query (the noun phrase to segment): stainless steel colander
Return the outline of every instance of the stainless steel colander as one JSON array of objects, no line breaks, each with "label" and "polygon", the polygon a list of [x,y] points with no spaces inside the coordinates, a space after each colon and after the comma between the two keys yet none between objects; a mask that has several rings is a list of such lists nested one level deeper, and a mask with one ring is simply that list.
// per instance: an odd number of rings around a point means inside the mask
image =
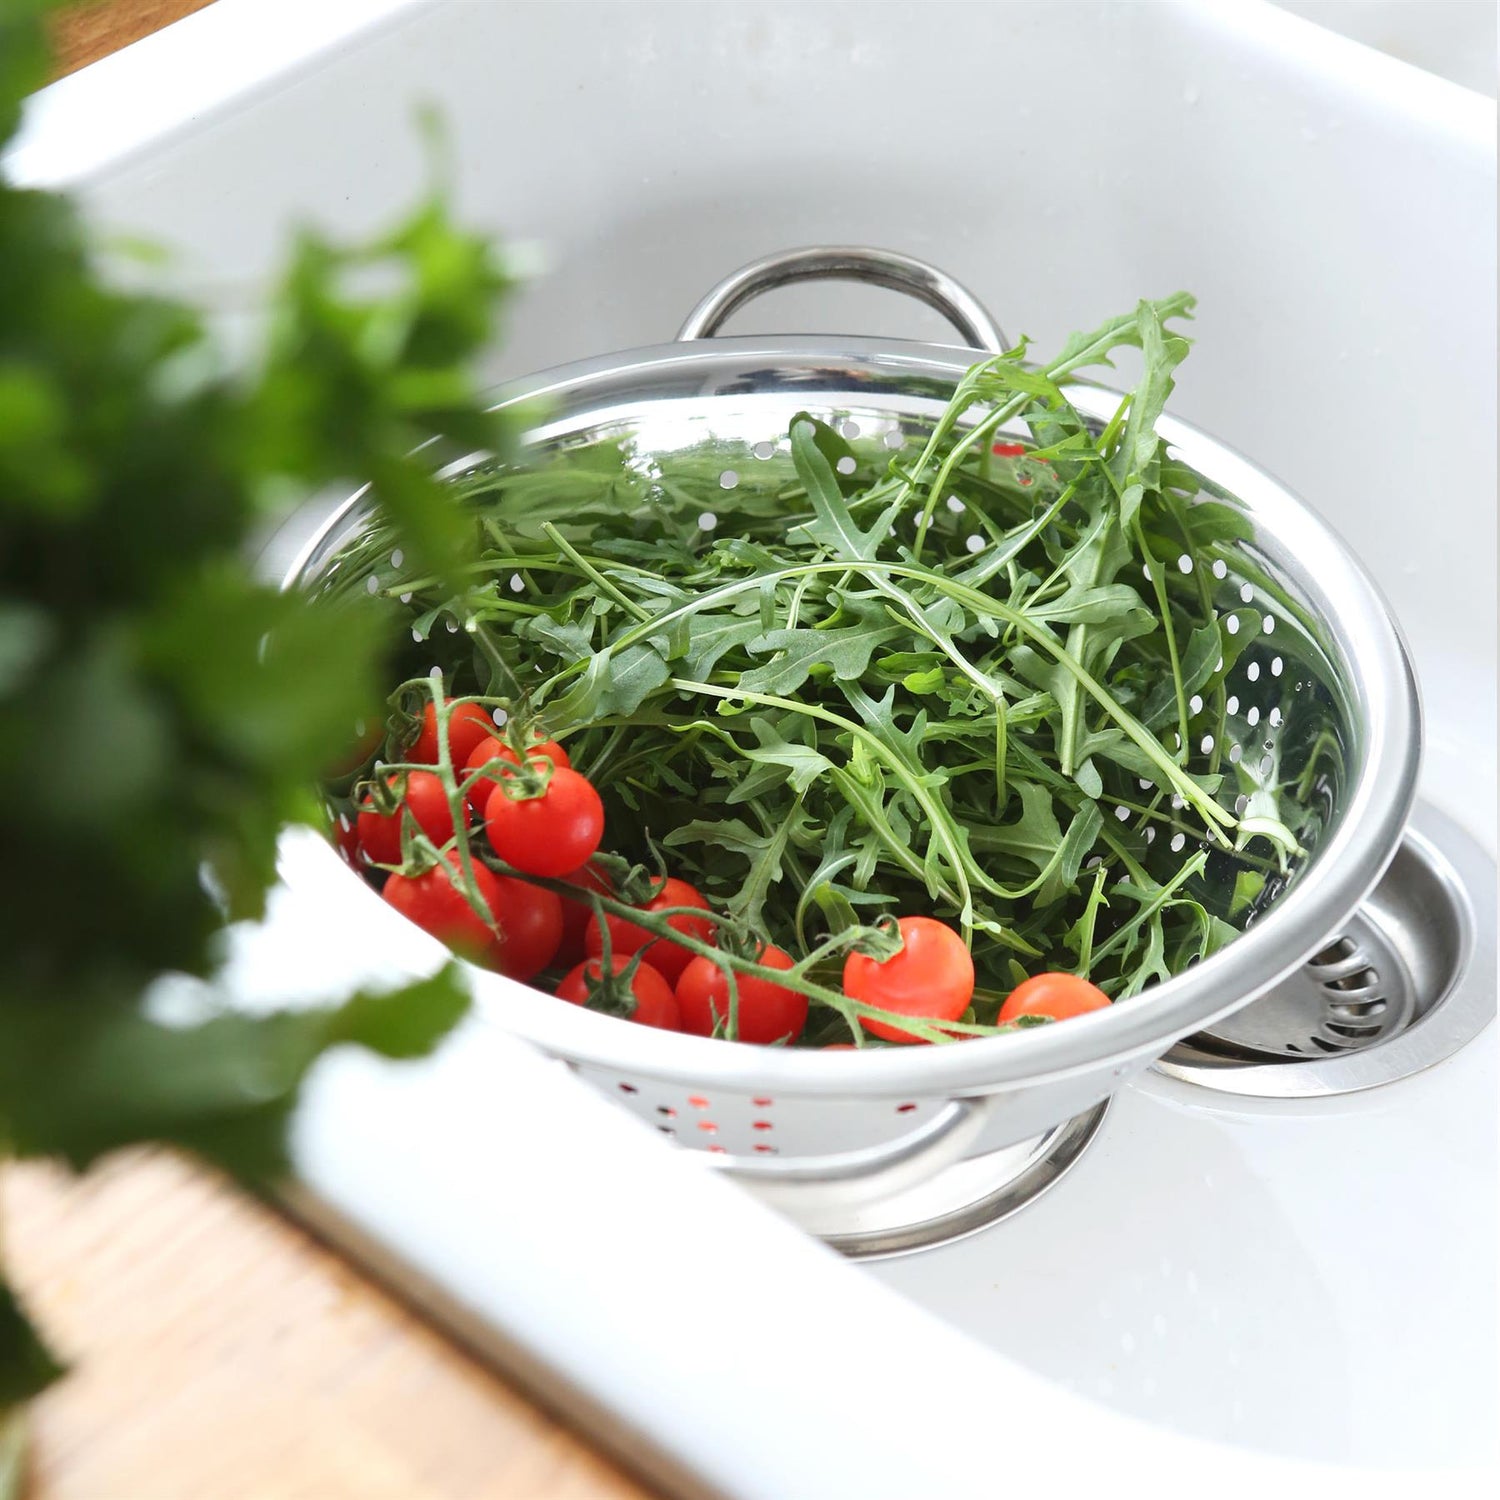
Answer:
[{"label": "stainless steel colander", "polygon": [[[1200,497],[1237,507],[1248,524],[1249,540],[1221,550],[1205,583],[1238,650],[1226,675],[1233,739],[1225,761],[1249,799],[1263,781],[1304,777],[1316,804],[1300,835],[1310,853],[1239,938],[1213,956],[1134,998],[1063,1024],[958,1045],[839,1053],[760,1048],[637,1027],[548,997],[489,971],[469,971],[476,1004],[483,1017],[531,1038],[631,1111],[832,1241],[857,1252],[907,1248],[981,1223],[1028,1160],[1026,1143],[1081,1144],[1110,1094],[1173,1045],[1255,1000],[1328,943],[1375,883],[1398,847],[1414,795],[1420,740],[1418,694],[1405,648],[1378,591],[1346,548],[1309,508],[1251,463],[1183,423],[1165,418],[1158,426],[1174,457],[1200,476]],[[653,455],[732,447],[763,459],[784,448],[790,418],[802,409],[880,439],[894,451],[925,436],[968,367],[1006,343],[982,304],[941,272],[906,257],[865,249],[816,248],[768,258],[731,275],[695,308],[676,341],[547,371],[504,398],[545,401],[548,419],[529,436],[538,455],[578,441],[623,436]],[[831,336],[713,337],[725,317],[749,298],[783,282],[831,277],[868,281],[910,292],[945,313],[965,342],[963,348]],[[330,847],[306,838],[286,845],[282,874],[299,899],[313,901],[356,880]],[[287,574],[285,582],[313,580],[368,524],[363,491],[337,507]],[[1068,392],[1080,413],[1103,424],[1116,410],[1118,393],[1082,383]],[[448,956],[434,941],[423,947],[433,969]]]}]

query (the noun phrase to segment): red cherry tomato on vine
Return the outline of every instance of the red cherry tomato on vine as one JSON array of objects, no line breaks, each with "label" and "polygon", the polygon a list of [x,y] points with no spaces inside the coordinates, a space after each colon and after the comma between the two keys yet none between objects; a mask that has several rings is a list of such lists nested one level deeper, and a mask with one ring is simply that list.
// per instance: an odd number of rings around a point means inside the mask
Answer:
[{"label": "red cherry tomato on vine", "polygon": [[[451,813],[441,778],[433,772],[407,772],[401,803],[392,814],[382,814],[367,805],[358,813],[357,828],[360,843],[370,861],[382,864],[399,864],[401,860],[401,835],[403,808],[409,808],[419,828],[439,847],[453,837],[454,827]],[[389,775],[387,784],[397,788],[401,778]]]},{"label": "red cherry tomato on vine", "polygon": [[[473,747],[481,739],[494,733],[495,725],[488,712],[477,704],[469,703],[454,704],[448,699],[448,742],[451,762],[455,768],[462,766]],[[429,702],[423,708],[416,735],[407,751],[408,760],[436,765],[440,760],[435,706]]]},{"label": "red cherry tomato on vine", "polygon": [[1110,1000],[1099,988],[1079,976],[1066,973],[1044,973],[1026,979],[1012,991],[1000,1008],[997,1021],[1002,1024],[1024,1016],[1044,1016],[1056,1020],[1062,1020],[1110,1006]]},{"label": "red cherry tomato on vine", "polygon": [[346,824],[340,821],[333,824],[332,835],[334,843],[346,863],[358,870],[363,862],[362,847],[358,832],[357,823]]},{"label": "red cherry tomato on vine", "polygon": [[[642,962],[630,980],[630,988],[636,1002],[636,1009],[628,1019],[636,1023],[667,1030],[681,1030],[681,1021],[678,1003],[669,984],[656,970]],[[587,1004],[590,982],[597,983],[603,974],[602,960],[593,958],[577,965],[560,983],[555,992],[557,996],[573,1003]],[[629,956],[615,955],[610,967],[618,975],[629,963]]]},{"label": "red cherry tomato on vine", "polygon": [[[475,744],[485,737],[493,734],[495,725],[487,711],[475,703],[462,703],[450,707],[448,715],[448,740],[451,762],[454,767],[463,766]],[[406,755],[410,761],[436,765],[440,760],[437,722],[435,705],[429,701],[423,710],[417,735]]]},{"label": "red cherry tomato on vine", "polygon": [[[754,976],[739,976],[737,983],[738,999],[736,1019],[739,1042],[765,1044],[796,1041],[802,1035],[809,1009],[808,997],[785,986]],[[701,955],[690,958],[676,983],[676,996],[682,1016],[683,1031],[710,1037],[721,1022],[727,1024],[730,1007],[730,990],[727,972],[711,959]],[[757,962],[777,970],[791,970],[793,958],[778,947],[767,945],[759,953]]]},{"label": "red cherry tomato on vine", "polygon": [[[972,1001],[975,978],[972,960],[958,932],[934,919],[918,916],[901,918],[898,925],[904,946],[901,952],[881,963],[864,954],[851,953],[844,964],[843,987],[847,996],[875,1007],[905,1015],[941,1021],[958,1020]],[[923,1039],[889,1023],[863,1018],[860,1023],[869,1033],[894,1042],[919,1042]]]},{"label": "red cherry tomato on vine", "polygon": [[349,748],[325,775],[327,780],[338,781],[354,773],[373,756],[384,738],[384,724],[377,722],[354,734]]},{"label": "red cherry tomato on vine", "polygon": [[[625,918],[610,915],[606,917],[613,954],[627,956],[644,948],[644,959],[674,985],[694,956],[690,951],[667,939],[654,939],[650,932]],[[676,907],[694,907],[706,912],[710,910],[708,901],[692,885],[670,876],[657,896],[642,909],[652,913]],[[713,944],[716,929],[711,921],[689,915],[668,917],[667,924],[674,930],[708,944]],[[585,929],[584,938],[585,951],[592,957],[598,957],[603,951],[602,935],[597,920],[591,916]]]},{"label": "red cherry tomato on vine", "polygon": [[[448,868],[436,865],[413,877],[395,873],[387,880],[382,893],[384,899],[400,913],[459,953],[478,962],[485,960],[496,941],[496,934],[453,883]],[[493,873],[482,867],[475,869],[476,885],[482,899],[492,915],[500,900]]]},{"label": "red cherry tomato on vine", "polygon": [[392,875],[385,885],[383,897],[398,911],[461,954],[518,980],[528,980],[551,962],[561,934],[561,903],[554,894],[513,878],[498,876],[475,860],[473,867],[476,888],[494,923],[494,929],[472,908],[450,872],[459,869],[457,852],[449,854],[447,866],[434,867],[415,877]]},{"label": "red cherry tomato on vine", "polygon": [[524,873],[544,877],[561,877],[579,868],[596,853],[604,830],[604,809],[599,795],[587,779],[569,768],[554,769],[543,793],[533,797],[511,797],[509,786],[497,786],[485,804],[485,822],[491,845],[502,860]]},{"label": "red cherry tomato on vine", "polygon": [[[464,773],[470,773],[497,758],[518,766],[520,762],[512,748],[491,732],[476,743],[463,763]],[[571,769],[571,763],[565,750],[553,741],[547,740],[528,748],[528,760],[544,758],[560,769]],[[489,798],[498,783],[493,778],[478,778],[471,785],[466,795],[470,804],[479,815],[483,814]]]},{"label": "red cherry tomato on vine", "polygon": [[496,907],[500,930],[500,942],[491,950],[490,963],[499,971],[516,980],[528,980],[553,963],[562,934],[562,903],[554,893],[512,877],[494,876],[499,891]]},{"label": "red cherry tomato on vine", "polygon": [[[563,923],[563,933],[555,961],[560,965],[575,965],[586,956],[584,941],[585,930],[593,914],[592,908],[586,901],[569,899],[565,895],[561,900]],[[612,889],[607,879],[589,864],[560,878],[581,890],[609,894]]]}]

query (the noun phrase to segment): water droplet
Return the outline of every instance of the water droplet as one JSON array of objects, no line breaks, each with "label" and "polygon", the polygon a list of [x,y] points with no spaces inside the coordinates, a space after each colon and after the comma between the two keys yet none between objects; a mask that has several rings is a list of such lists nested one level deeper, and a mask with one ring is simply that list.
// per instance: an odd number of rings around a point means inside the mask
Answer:
[{"label": "water droplet", "polygon": [[705,532],[712,531],[717,525],[717,515],[710,511],[700,513],[697,519],[698,528]]},{"label": "water droplet", "polygon": [[965,545],[967,550],[971,553],[977,553],[982,550],[985,544],[983,537],[977,534],[972,534],[966,540]]},{"label": "water droplet", "polygon": [[513,573],[509,581],[509,586],[513,592],[519,593],[524,591],[525,585],[524,578],[518,573]]},{"label": "water droplet", "polygon": [[962,514],[966,508],[964,504],[957,496],[949,495],[945,502],[947,509],[954,514]]}]

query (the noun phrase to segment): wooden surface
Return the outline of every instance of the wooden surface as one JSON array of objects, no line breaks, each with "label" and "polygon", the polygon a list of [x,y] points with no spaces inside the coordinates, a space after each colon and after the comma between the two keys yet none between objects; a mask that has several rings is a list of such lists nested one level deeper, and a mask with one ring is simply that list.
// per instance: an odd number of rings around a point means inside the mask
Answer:
[{"label": "wooden surface", "polygon": [[144,37],[209,4],[212,0],[102,0],[98,3],[76,5],[62,12],[54,24],[55,76],[62,76]]},{"label": "wooden surface", "polygon": [[[33,1407],[31,1493],[35,1500],[647,1500],[645,1495],[579,1440],[297,1229],[203,1170],[165,1153],[126,1155],[80,1181],[42,1167],[7,1168],[0,1176],[0,1217],[12,1273],[30,1311],[75,1368]],[[55,25],[59,77],[205,6],[210,0],[113,0],[64,12]]]},{"label": "wooden surface", "polygon": [[32,1495],[41,1500],[645,1500],[645,1495],[531,1405],[300,1231],[198,1167],[166,1152],[123,1156],[81,1180],[38,1166],[8,1167],[0,1184],[0,1206],[12,1273],[27,1307],[74,1368],[34,1405],[32,1415]]}]

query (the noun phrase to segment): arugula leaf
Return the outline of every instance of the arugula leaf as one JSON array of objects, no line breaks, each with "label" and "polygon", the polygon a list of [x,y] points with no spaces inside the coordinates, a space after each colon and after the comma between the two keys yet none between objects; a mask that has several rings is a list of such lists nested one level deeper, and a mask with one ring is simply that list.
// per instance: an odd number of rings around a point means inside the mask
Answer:
[{"label": "arugula leaf", "polygon": [[862,626],[822,630],[805,629],[769,631],[750,640],[746,647],[752,655],[777,653],[774,660],[741,675],[741,685],[752,691],[784,695],[798,690],[813,672],[826,667],[839,680],[857,680],[867,671],[871,654],[876,648],[900,634],[897,628],[874,631]]}]

